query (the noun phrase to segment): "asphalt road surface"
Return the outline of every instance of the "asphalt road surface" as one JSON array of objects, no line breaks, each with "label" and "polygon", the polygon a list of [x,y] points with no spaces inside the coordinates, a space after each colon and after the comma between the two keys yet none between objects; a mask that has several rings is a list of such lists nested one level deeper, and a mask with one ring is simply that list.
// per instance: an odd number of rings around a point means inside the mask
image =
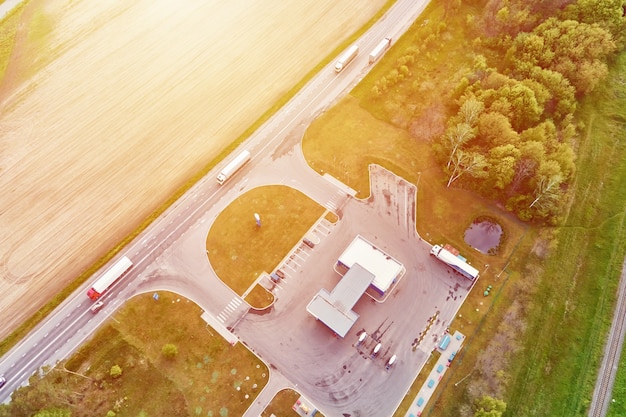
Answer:
[{"label": "asphalt road surface", "polygon": [[[345,366],[326,375],[313,374],[305,366],[290,370],[289,364],[306,357],[297,343],[293,345],[292,357],[288,362],[276,357],[278,348],[267,344],[266,334],[255,332],[253,324],[257,319],[267,323],[267,332],[282,331],[292,325],[290,321],[282,322],[281,309],[297,311],[299,302],[308,302],[308,294],[318,291],[321,280],[301,280],[302,292],[298,291],[298,285],[284,286],[272,320],[265,316],[251,317],[244,303],[212,273],[205,251],[206,233],[219,211],[240,194],[255,185],[282,183],[299,189],[328,208],[341,207],[359,217],[360,210],[376,210],[376,204],[359,202],[347,197],[345,191],[311,171],[302,159],[295,141],[317,114],[327,108],[359,81],[368,70],[367,54],[383,37],[390,36],[396,38],[406,30],[428,3],[403,0],[397,2],[358,42],[362,53],[340,74],[334,74],[332,62],[317,75],[288,103],[255,133],[241,148],[249,149],[253,155],[253,161],[222,188],[215,184],[215,176],[221,165],[195,185],[134,241],[118,257],[126,255],[134,262],[133,268],[104,295],[105,308],[95,316],[89,310],[92,303],[85,295],[90,283],[118,259],[113,260],[66,300],[26,338],[0,360],[0,374],[7,378],[7,383],[0,393],[0,402],[9,401],[12,390],[27,383],[28,377],[45,365],[52,365],[70,355],[125,300],[136,294],[157,289],[171,289],[193,300],[227,327],[235,325],[237,336],[272,365],[274,372],[281,371],[298,389],[330,411],[337,409],[371,410],[374,405],[368,400],[361,406],[356,398],[368,395],[372,385],[362,383],[366,379],[381,388],[380,382],[355,362],[369,363],[369,368],[378,366],[376,362],[362,359],[362,353],[349,350],[349,339],[327,341],[328,330],[301,314],[294,314],[295,323],[306,323],[312,333],[302,334],[300,343],[319,337],[318,343],[308,348],[317,355],[338,354]],[[389,339],[389,352],[397,350],[400,359],[394,372],[378,375],[395,383],[382,392],[398,402],[417,370],[419,352],[404,352],[407,342],[401,323],[420,323],[407,315],[390,300],[374,313],[366,314],[374,305],[362,300],[355,308],[363,317],[357,326],[367,326],[371,330],[386,328],[385,337]],[[343,246],[344,233],[356,233],[348,221],[342,221],[335,228],[347,231],[334,234],[310,256],[325,256],[330,267],[337,248]],[[415,299],[414,291],[430,293],[428,287],[413,277],[409,271],[398,287],[396,298]],[[417,254],[403,254],[408,266],[415,265],[413,273],[420,272],[426,263],[410,257],[422,257],[428,247],[418,241],[413,243],[424,246]],[[405,219],[401,219],[403,239],[418,239],[414,232],[409,233]],[[448,313],[452,318],[456,307],[451,304],[442,308],[441,318]],[[444,279],[439,292],[449,291],[452,284]],[[445,268],[435,263],[432,267],[445,275]],[[359,231],[376,242],[378,235]],[[354,375],[363,380],[355,383]],[[381,239],[381,248],[387,244]],[[391,252],[396,247],[390,243]],[[422,329],[414,329],[416,335]]]}]

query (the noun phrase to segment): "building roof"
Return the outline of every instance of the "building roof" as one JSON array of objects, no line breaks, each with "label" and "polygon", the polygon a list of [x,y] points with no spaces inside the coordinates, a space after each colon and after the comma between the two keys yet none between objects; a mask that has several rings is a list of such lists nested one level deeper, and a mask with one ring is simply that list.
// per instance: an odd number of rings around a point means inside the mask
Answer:
[{"label": "building roof", "polygon": [[394,259],[358,234],[339,258],[337,261],[349,268],[351,268],[357,263],[376,276],[371,284],[382,292],[386,292],[400,274],[403,268],[402,264]]},{"label": "building roof", "polygon": [[374,275],[358,264],[354,264],[330,293],[324,289],[320,290],[307,306],[307,311],[325,324],[335,332],[339,336],[344,337],[360,316],[351,310],[372,282],[374,278]]}]

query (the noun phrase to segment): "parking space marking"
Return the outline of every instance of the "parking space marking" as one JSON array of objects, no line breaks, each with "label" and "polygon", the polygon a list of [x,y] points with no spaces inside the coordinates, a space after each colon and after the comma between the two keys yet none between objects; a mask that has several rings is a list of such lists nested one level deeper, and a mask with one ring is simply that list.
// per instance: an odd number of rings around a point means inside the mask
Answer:
[{"label": "parking space marking", "polygon": [[[301,251],[303,252],[300,252],[294,253],[294,256],[297,257],[303,261],[306,261],[306,258],[311,255],[309,255],[305,252]],[[304,257],[305,256],[307,257]]]},{"label": "parking space marking", "polygon": [[295,272],[297,271],[297,270],[287,263],[283,265],[287,267],[290,269]]}]

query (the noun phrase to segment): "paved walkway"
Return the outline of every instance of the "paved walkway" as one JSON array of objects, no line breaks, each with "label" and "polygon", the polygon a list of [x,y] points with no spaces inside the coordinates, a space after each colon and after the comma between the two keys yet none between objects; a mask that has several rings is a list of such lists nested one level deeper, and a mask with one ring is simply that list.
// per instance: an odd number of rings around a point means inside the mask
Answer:
[{"label": "paved walkway", "polygon": [[466,336],[457,331],[452,335],[444,335],[437,348],[441,354],[440,357],[429,374],[425,382],[413,400],[411,405],[407,411],[404,417],[413,417],[420,416],[437,387],[439,383],[449,368],[448,368],[461,348]]},{"label": "paved walkway", "polygon": [[272,372],[270,369],[270,376],[267,384],[247,410],[242,417],[260,417],[262,413],[277,393],[283,389],[290,388],[297,391],[297,388],[292,385],[283,375],[278,372]]}]

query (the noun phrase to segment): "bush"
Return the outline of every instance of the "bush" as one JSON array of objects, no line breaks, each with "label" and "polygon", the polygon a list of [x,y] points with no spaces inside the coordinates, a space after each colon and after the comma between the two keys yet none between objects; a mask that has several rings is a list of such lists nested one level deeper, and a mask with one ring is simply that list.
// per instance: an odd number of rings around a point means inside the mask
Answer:
[{"label": "bush", "polygon": [[161,352],[164,357],[168,359],[172,359],[177,356],[178,352],[177,347],[173,344],[166,344],[162,347]]},{"label": "bush", "polygon": [[110,376],[113,378],[119,378],[122,374],[122,369],[121,367],[117,365],[113,365],[110,370]]}]

